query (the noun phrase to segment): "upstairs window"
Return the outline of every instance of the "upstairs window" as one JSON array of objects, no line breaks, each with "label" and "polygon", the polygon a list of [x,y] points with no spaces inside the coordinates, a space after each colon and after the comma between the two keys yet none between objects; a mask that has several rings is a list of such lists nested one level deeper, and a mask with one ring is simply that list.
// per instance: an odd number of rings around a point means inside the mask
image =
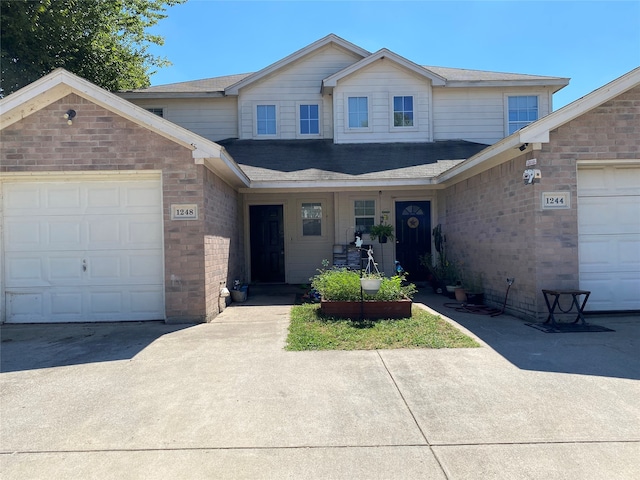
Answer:
[{"label": "upstairs window", "polygon": [[394,127],[414,127],[414,121],[413,96],[393,96],[393,123]]},{"label": "upstairs window", "polygon": [[300,124],[300,134],[305,135],[319,135],[319,108],[317,104],[302,104],[299,106]]},{"label": "upstairs window", "polygon": [[355,200],[354,205],[354,218],[355,230],[365,233],[369,233],[371,226],[373,226],[375,222],[375,200]]},{"label": "upstairs window", "polygon": [[147,111],[156,115],[162,118],[164,118],[164,109],[162,108],[146,108]]},{"label": "upstairs window", "polygon": [[538,96],[510,96],[508,99],[508,134],[511,134],[533,122],[538,119]]},{"label": "upstairs window", "polygon": [[348,124],[349,128],[369,128],[368,115],[368,97],[348,97]]},{"label": "upstairs window", "polygon": [[302,232],[303,236],[322,236],[322,203],[302,203],[301,209],[302,221]]},{"label": "upstairs window", "polygon": [[257,134],[260,135],[276,135],[276,105],[257,105],[256,117],[257,121],[256,120]]}]

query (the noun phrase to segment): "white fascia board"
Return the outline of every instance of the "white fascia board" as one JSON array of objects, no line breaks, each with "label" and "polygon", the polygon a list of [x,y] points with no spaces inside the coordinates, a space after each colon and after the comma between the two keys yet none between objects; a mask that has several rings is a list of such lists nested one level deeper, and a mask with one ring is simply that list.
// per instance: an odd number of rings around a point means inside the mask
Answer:
[{"label": "white fascia board", "polygon": [[444,183],[451,180],[464,179],[466,173],[485,164],[480,168],[490,168],[495,163],[501,163],[522,153],[517,148],[524,144],[547,143],[551,140],[549,132],[584,114],[590,110],[635,87],[640,85],[640,66],[606,85],[527,126],[487,148],[436,177],[437,183]]},{"label": "white fascia board", "polygon": [[[480,165],[493,159],[506,152],[516,149],[523,143],[519,138],[518,134],[515,133],[486,148],[463,162],[458,164],[446,171],[436,177],[436,183],[441,184],[449,181]],[[514,153],[513,156],[523,153],[518,150],[518,154]]]},{"label": "white fascia board", "polygon": [[116,94],[120,97],[126,99],[138,100],[141,99],[181,99],[185,98],[189,99],[196,98],[224,98],[224,93],[220,91],[216,91],[214,92],[117,92]]},{"label": "white fascia board", "polygon": [[[240,183],[248,185],[248,179],[228,153],[221,146],[152,113],[63,69],[58,69],[50,74],[1,100],[0,107],[2,114],[2,129],[15,122],[71,93],[74,93],[165,138],[186,148],[192,152],[192,158],[198,163],[202,163],[206,160],[220,160],[216,165],[235,175]],[[76,121],[81,123],[82,119],[77,117]]]},{"label": "white fascia board", "polygon": [[446,86],[453,88],[464,88],[487,87],[558,87],[553,89],[553,94],[569,84],[570,79],[566,78],[559,78],[546,80],[541,79],[537,80],[480,80],[458,81],[448,81]]},{"label": "white fascia board", "polygon": [[433,176],[426,178],[414,178],[387,180],[374,179],[370,180],[352,180],[308,181],[251,181],[250,190],[259,189],[277,189],[284,190],[317,189],[327,189],[360,188],[380,190],[382,188],[386,189],[398,187],[418,187],[431,186],[435,185]]},{"label": "white fascia board", "polygon": [[198,165],[203,165],[217,175],[234,188],[245,188],[250,186],[250,180],[224,148],[222,148],[220,156],[214,157],[214,156],[194,158],[194,163]]},{"label": "white fascia board", "polygon": [[521,143],[532,143],[536,142],[545,143],[549,141],[549,132],[574,119],[582,115],[590,110],[635,87],[640,85],[640,66],[615,80],[556,111],[525,127],[518,132]]},{"label": "white fascia board", "polygon": [[238,95],[241,88],[260,79],[289,64],[296,61],[312,52],[329,44],[334,43],[355,54],[364,57],[371,55],[369,52],[333,34],[331,34],[323,38],[268,66],[261,70],[252,74],[238,82],[230,86],[225,89],[225,95]]},{"label": "white fascia board", "polygon": [[338,81],[381,59],[386,58],[423,77],[429,78],[434,86],[443,86],[447,83],[446,79],[425,68],[410,61],[409,60],[394,53],[384,48],[324,79],[322,83],[324,89],[330,89],[337,86]]}]

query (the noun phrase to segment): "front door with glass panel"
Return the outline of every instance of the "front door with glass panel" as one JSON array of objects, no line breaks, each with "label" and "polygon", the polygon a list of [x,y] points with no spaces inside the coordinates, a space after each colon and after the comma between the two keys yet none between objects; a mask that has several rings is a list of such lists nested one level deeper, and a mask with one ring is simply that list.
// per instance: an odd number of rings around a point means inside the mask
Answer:
[{"label": "front door with glass panel", "polygon": [[428,279],[428,270],[420,264],[420,256],[431,253],[431,241],[430,237],[431,227],[430,201],[418,201],[410,202],[404,201],[395,203],[396,229],[396,258],[408,274],[408,279],[413,282],[424,281]]}]

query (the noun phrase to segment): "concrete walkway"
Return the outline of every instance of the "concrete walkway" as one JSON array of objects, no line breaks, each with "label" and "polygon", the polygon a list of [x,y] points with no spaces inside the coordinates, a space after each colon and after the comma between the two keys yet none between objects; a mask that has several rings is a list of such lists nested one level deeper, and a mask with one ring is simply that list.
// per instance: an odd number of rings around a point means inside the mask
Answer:
[{"label": "concrete walkway", "polygon": [[252,291],[248,303],[231,305],[211,324],[180,326],[157,323],[2,326],[0,414],[0,476],[4,479],[54,478],[59,479],[263,479],[638,479],[640,470],[640,318],[606,317],[591,320],[617,331],[606,333],[547,334],[526,326],[523,321],[508,316],[490,317],[461,313],[443,305],[446,298],[422,293],[416,299],[456,319],[456,324],[481,341],[482,349],[284,352],[292,291]]}]

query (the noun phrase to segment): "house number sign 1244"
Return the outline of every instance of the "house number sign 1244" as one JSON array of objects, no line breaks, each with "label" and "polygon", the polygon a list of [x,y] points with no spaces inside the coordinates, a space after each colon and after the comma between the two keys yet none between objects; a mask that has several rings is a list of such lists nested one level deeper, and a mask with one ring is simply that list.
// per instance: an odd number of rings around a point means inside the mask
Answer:
[{"label": "house number sign 1244", "polygon": [[196,204],[171,204],[171,220],[196,220],[198,217],[198,209]]},{"label": "house number sign 1244", "polygon": [[543,192],[542,194],[541,205],[542,209],[570,209],[570,192]]}]

